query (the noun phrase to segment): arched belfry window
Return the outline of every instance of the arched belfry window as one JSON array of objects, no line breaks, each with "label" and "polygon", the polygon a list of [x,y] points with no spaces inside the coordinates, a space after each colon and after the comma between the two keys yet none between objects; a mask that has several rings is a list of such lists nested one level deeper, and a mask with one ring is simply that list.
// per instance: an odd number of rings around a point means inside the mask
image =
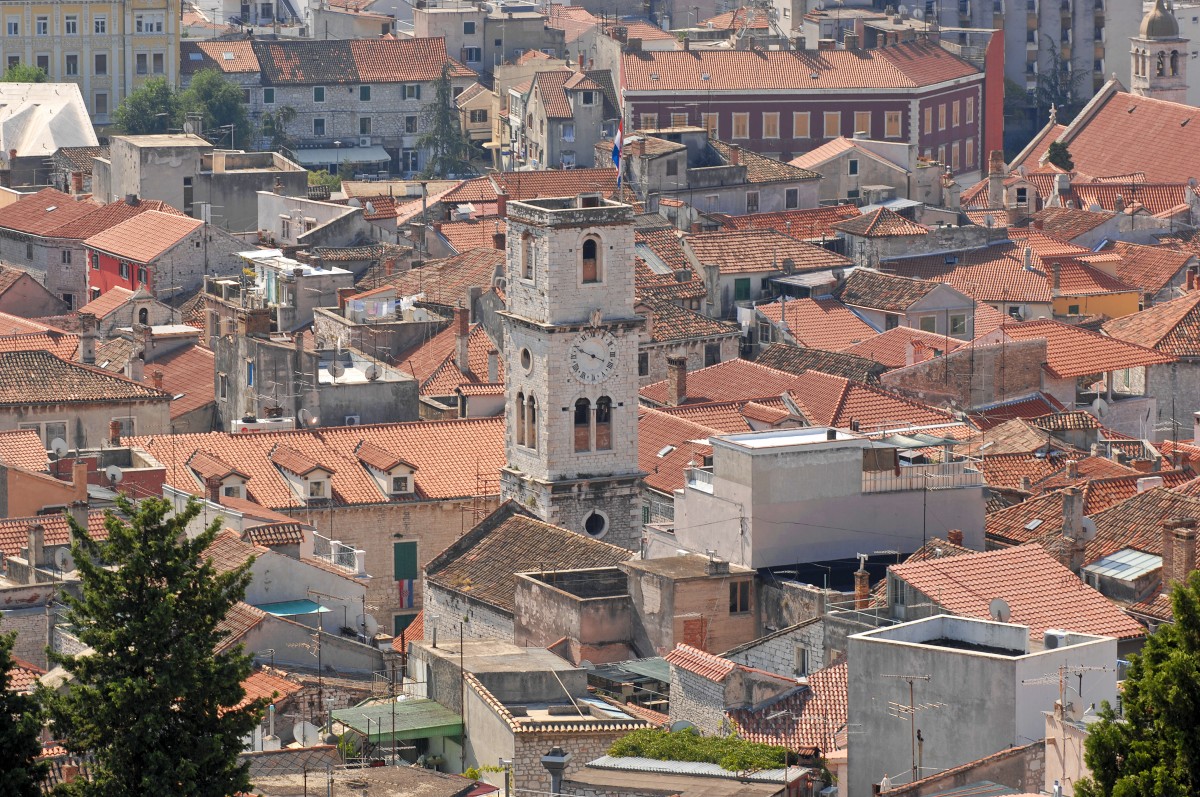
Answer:
[{"label": "arched belfry window", "polygon": [[536,451],[538,447],[537,418],[537,404],[535,396],[529,396],[527,402],[526,427],[526,446]]},{"label": "arched belfry window", "polygon": [[607,396],[602,396],[597,400],[595,416],[595,423],[596,429],[595,438],[597,450],[607,450],[612,448],[612,399]]},{"label": "arched belfry window", "polygon": [[521,235],[520,244],[521,275],[524,279],[533,280],[535,272],[535,255],[534,238],[531,233],[526,232]]},{"label": "arched belfry window", "polygon": [[1179,55],[1178,51],[1172,51],[1170,57],[1170,74],[1173,76],[1179,76]]},{"label": "arched belfry window", "polygon": [[589,400],[585,398],[579,398],[574,405],[573,421],[574,449],[577,452],[585,452],[591,450],[591,405]]},{"label": "arched belfry window", "polygon": [[144,307],[138,310],[138,323],[142,325],[148,325],[148,309]]},{"label": "arched belfry window", "polygon": [[581,251],[582,259],[581,281],[585,284],[602,282],[601,248],[599,240],[595,237],[589,237],[584,240]]},{"label": "arched belfry window", "polygon": [[526,426],[526,412],[525,397],[523,393],[519,392],[516,397],[515,407],[513,407],[514,415],[514,432],[516,445],[521,446],[525,446]]}]

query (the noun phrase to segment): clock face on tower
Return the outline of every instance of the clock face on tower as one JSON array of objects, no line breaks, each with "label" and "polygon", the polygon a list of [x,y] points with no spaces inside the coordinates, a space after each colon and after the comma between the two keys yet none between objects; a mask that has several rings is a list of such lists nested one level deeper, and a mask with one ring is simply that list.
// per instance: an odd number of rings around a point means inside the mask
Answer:
[{"label": "clock face on tower", "polygon": [[617,340],[610,332],[603,332],[596,330],[585,330],[579,334],[570,346],[569,353],[571,373],[581,382],[591,384],[599,383],[608,379],[615,370],[617,357]]}]

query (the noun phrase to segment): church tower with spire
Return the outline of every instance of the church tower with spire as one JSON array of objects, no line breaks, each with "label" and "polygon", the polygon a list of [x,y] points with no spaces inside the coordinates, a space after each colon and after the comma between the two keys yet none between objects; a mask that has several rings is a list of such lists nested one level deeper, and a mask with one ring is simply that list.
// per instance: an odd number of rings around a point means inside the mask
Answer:
[{"label": "church tower with spire", "polygon": [[1137,95],[1180,103],[1186,103],[1187,83],[1188,39],[1181,37],[1178,23],[1171,9],[1166,6],[1163,0],[1156,0],[1154,7],[1143,18],[1138,35],[1132,37],[1130,92]]}]

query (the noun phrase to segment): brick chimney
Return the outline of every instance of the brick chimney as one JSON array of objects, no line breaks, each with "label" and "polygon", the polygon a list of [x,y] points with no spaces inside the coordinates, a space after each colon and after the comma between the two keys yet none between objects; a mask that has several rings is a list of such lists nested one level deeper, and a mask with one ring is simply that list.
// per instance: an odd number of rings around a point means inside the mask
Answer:
[{"label": "brick chimney", "polygon": [[455,362],[458,368],[464,373],[469,373],[469,350],[468,346],[469,336],[469,309],[461,307],[454,308],[454,323],[456,343],[456,355]]},{"label": "brick chimney", "polygon": [[1164,587],[1177,583],[1184,583],[1190,572],[1196,568],[1196,536],[1197,520],[1192,518],[1176,518],[1163,521],[1162,549],[1162,579]]},{"label": "brick chimney", "polygon": [[[44,542],[44,527],[40,524],[32,524],[28,527],[27,560],[31,568],[35,568],[39,567],[43,564]],[[31,578],[31,583],[34,583]]]},{"label": "brick chimney", "polygon": [[109,443],[113,446],[119,446],[121,441],[120,432],[120,422],[116,420],[112,420],[109,425]]},{"label": "brick chimney", "polygon": [[163,380],[164,374],[162,370],[156,369],[151,374],[153,387],[157,390],[163,390]]},{"label": "brick chimney", "polygon": [[861,565],[859,570],[855,571],[854,576],[854,590],[855,608],[859,610],[864,610],[868,608],[870,603],[870,577],[868,572]]},{"label": "brick chimney", "polygon": [[75,459],[72,463],[72,485],[74,492],[76,502],[82,502],[86,505],[87,500],[88,472],[88,466],[87,462],[81,459]]},{"label": "brick chimney", "polygon": [[1186,292],[1193,292],[1196,288],[1196,281],[1197,275],[1195,267],[1188,267],[1186,274]]},{"label": "brick chimney", "polygon": [[1086,542],[1084,538],[1083,521],[1083,496],[1079,488],[1073,486],[1063,489],[1063,524],[1062,528],[1064,543],[1060,561],[1074,573],[1079,573],[1083,567]]},{"label": "brick chimney", "polygon": [[741,147],[738,145],[731,145],[728,158],[728,165],[736,166],[741,164]]},{"label": "brick chimney", "polygon": [[221,480],[215,476],[210,476],[205,478],[205,496],[208,501],[219,504],[221,496]]},{"label": "brick chimney", "polygon": [[507,218],[507,206],[508,196],[506,191],[502,191],[497,194],[496,201],[496,209],[497,215],[501,218]]},{"label": "brick chimney", "polygon": [[685,357],[667,357],[668,375],[668,387],[667,406],[679,406],[685,402],[687,393],[687,361]]},{"label": "brick chimney", "polygon": [[349,299],[356,294],[357,289],[353,287],[343,287],[337,289],[337,293],[338,309],[344,312]]},{"label": "brick chimney", "polygon": [[964,543],[964,538],[963,531],[959,529],[952,529],[947,531],[947,541],[951,544],[962,547]]},{"label": "brick chimney", "polygon": [[498,373],[499,366],[498,357],[498,350],[493,347],[488,350],[487,355],[488,381],[491,385],[497,383],[499,378]]}]

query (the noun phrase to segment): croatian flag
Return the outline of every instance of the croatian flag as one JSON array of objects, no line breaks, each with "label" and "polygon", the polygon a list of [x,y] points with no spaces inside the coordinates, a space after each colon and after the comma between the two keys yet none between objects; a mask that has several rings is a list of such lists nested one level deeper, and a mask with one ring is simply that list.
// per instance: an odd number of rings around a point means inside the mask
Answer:
[{"label": "croatian flag", "polygon": [[615,134],[612,152],[612,160],[618,171],[617,186],[619,189],[621,182],[621,151],[623,136],[623,119],[620,120]]}]

